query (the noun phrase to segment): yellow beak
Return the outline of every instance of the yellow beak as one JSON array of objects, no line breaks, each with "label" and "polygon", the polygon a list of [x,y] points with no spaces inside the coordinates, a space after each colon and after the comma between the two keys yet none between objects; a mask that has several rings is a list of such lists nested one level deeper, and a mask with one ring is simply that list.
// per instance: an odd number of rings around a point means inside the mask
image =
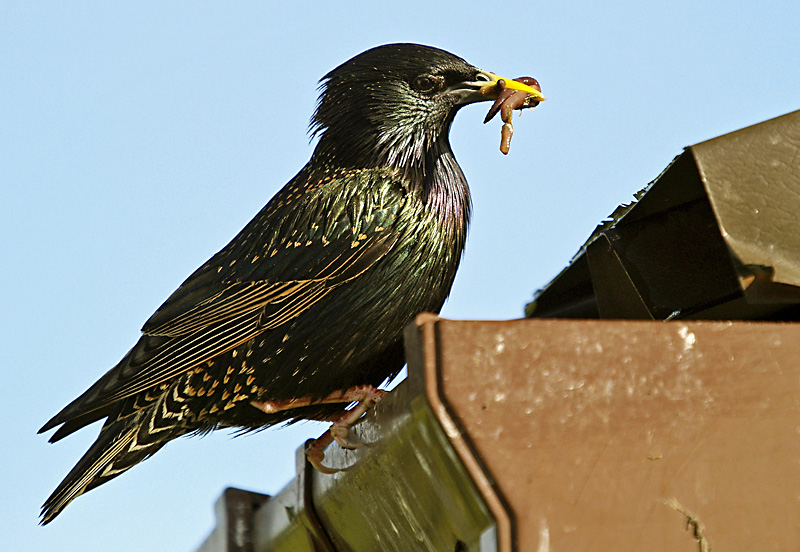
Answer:
[{"label": "yellow beak", "polygon": [[504,80],[506,88],[508,88],[528,93],[534,101],[545,101],[546,99],[539,90],[521,82],[501,77],[493,73],[483,70],[479,76],[485,77],[485,80],[482,79],[470,84],[475,84],[479,86],[479,90],[481,94],[495,98],[499,91],[497,85],[500,80]]}]

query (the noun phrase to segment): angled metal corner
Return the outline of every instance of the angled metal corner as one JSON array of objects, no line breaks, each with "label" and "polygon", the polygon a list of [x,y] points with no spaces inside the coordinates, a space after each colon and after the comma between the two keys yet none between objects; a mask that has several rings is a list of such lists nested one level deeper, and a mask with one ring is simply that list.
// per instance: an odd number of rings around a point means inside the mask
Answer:
[{"label": "angled metal corner", "polygon": [[408,364],[409,379],[423,385],[429,406],[477,488],[496,523],[496,545],[498,552],[511,552],[514,548],[514,529],[512,521],[513,515],[491,477],[480,460],[455,414],[449,406],[441,388],[441,373],[439,369],[439,354],[440,348],[437,342],[437,326],[442,319],[433,313],[421,313],[405,330],[406,357]]},{"label": "angled metal corner", "polygon": [[800,219],[797,215],[800,210],[800,110],[688,147],[694,157],[710,202],[719,224],[720,230],[733,254],[746,266],[770,267],[772,282],[800,287]]}]

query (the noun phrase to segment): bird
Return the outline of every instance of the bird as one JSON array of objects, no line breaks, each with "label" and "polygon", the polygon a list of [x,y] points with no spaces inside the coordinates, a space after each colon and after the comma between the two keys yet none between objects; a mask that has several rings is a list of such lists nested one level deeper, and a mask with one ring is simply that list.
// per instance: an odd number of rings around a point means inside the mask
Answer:
[{"label": "bird", "polygon": [[308,129],[317,142],[310,160],[228,244],[190,275],[143,325],[140,338],[121,361],[41,427],[39,434],[58,428],[48,441],[55,442],[94,422],[104,420],[96,440],[42,506],[40,523],[48,524],[78,496],[109,481],[149,457],[177,437],[227,429],[248,433],[278,424],[307,419],[334,421],[330,435],[345,445],[348,425],[384,395],[377,387],[396,376],[405,363],[401,330],[421,311],[439,312],[450,292],[465,245],[471,209],[469,186],[449,144],[449,132],[455,114],[463,105],[497,98],[501,80],[539,100],[541,91],[477,68],[445,50],[416,44],[390,44],[372,48],[339,65],[320,80],[318,101]]}]

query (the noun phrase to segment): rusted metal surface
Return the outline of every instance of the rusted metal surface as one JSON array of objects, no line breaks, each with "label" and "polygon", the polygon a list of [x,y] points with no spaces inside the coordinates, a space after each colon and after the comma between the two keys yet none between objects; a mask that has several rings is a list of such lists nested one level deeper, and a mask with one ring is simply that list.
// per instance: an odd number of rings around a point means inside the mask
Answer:
[{"label": "rusted metal surface", "polygon": [[715,550],[795,550],[800,540],[800,329],[797,324],[738,322],[669,322],[530,320],[502,322],[427,321],[421,329],[435,335],[435,352],[425,351],[435,365],[444,401],[509,508],[519,550],[698,551],[709,545]]},{"label": "rusted metal surface", "polygon": [[634,205],[616,210],[612,221],[599,227],[565,270],[536,295],[535,301],[527,306],[526,315],[535,317],[654,319],[800,319],[800,195],[800,110],[687,148],[645,191]]}]

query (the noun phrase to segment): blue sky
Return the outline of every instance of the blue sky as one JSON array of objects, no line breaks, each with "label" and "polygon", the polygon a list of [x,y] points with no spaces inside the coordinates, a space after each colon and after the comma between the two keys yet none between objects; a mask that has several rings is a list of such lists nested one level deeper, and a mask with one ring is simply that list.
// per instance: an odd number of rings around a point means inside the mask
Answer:
[{"label": "blue sky", "polygon": [[510,77],[529,75],[538,78],[548,102],[517,120],[510,155],[499,154],[500,121],[481,125],[487,104],[463,108],[451,131],[452,146],[472,186],[475,213],[466,255],[443,315],[453,318],[505,319],[519,317],[533,292],[558,273],[600,220],[656,176],[684,146],[800,108],[800,5],[796,2],[545,2],[538,4],[394,1],[385,8],[371,2],[324,3],[206,2],[67,3],[5,0],[0,5],[0,219],[2,268],[0,280],[3,398],[0,402],[3,544],[7,550],[194,550],[213,526],[213,503],[227,485],[276,494],[293,474],[294,448],[323,429],[311,423],[234,439],[225,434],[175,441],[149,460],[114,481],[78,499],[47,528],[36,527],[39,506],[97,435],[94,425],[53,446],[34,432],[51,416],[118,361],[136,340],[141,324],[189,273],[225,244],[306,161],[313,150],[305,131],[315,103],[317,80],[330,69],[368,47],[390,42],[418,42],[444,48],[480,67]]}]

